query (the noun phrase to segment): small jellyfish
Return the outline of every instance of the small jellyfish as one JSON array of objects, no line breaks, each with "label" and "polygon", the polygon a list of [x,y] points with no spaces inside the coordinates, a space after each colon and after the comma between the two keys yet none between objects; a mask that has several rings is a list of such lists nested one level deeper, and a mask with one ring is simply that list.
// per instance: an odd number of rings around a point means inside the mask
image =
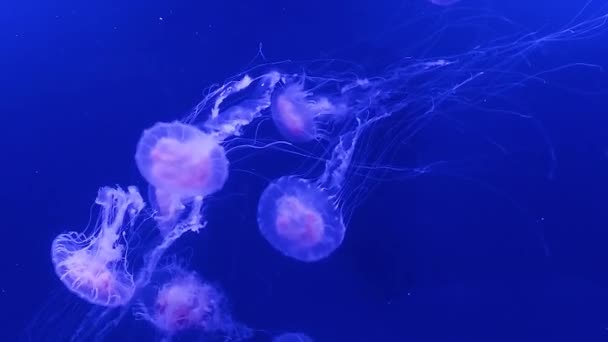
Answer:
[{"label": "small jellyfish", "polygon": [[292,333],[285,333],[280,335],[273,338],[272,342],[314,342],[312,338],[305,334],[301,333],[296,333],[290,332]]},{"label": "small jellyfish", "polygon": [[345,178],[357,142],[364,129],[376,121],[390,115],[386,114],[368,118],[364,121],[357,119],[358,124],[351,130],[347,131],[340,136],[331,156],[326,163],[324,173],[317,180],[310,180],[295,176],[283,176],[271,182],[263,192],[259,199],[257,217],[259,230],[267,241],[276,249],[280,251],[285,255],[301,261],[310,262],[317,261],[327,257],[340,246],[344,238],[346,227],[343,219],[342,210]]},{"label": "small jellyfish", "polygon": [[293,82],[285,79],[286,84],[282,87],[277,87],[272,97],[271,111],[271,115],[277,129],[285,139],[294,142],[305,142],[320,138],[319,125],[318,118],[324,115],[332,115],[334,120],[339,117],[343,117],[346,112],[346,107],[344,104],[334,103],[326,97],[313,95],[312,91],[304,89],[303,81]]},{"label": "small jellyfish", "polygon": [[171,123],[158,123],[149,129],[145,130],[139,141],[135,157],[139,171],[154,189],[156,201],[162,216],[171,217],[183,208],[183,203],[188,201],[197,196],[204,196],[214,193],[222,188],[228,176],[228,162],[224,149],[213,136],[205,133],[193,126],[177,122]]},{"label": "small jellyfish", "polygon": [[271,182],[261,195],[258,207],[258,226],[266,240],[274,247],[289,257],[308,262],[323,259],[335,250],[341,243],[344,237],[345,227],[339,209],[329,200],[329,194],[314,182],[293,176],[285,176]]},{"label": "small jellyfish", "polygon": [[52,243],[51,254],[56,273],[60,279],[69,290],[90,303],[111,307],[125,305],[131,298],[135,289],[133,277],[127,269],[126,254],[126,247],[124,243],[125,229],[133,222],[144,206],[144,201],[136,188],[131,186],[126,192],[120,188],[113,188],[105,187],[100,189],[95,203],[101,206],[101,212],[98,225],[90,236],[84,233],[70,232],[57,236]]},{"label": "small jellyfish", "polygon": [[233,320],[227,308],[227,302],[222,293],[214,286],[204,281],[194,272],[189,272],[177,266],[169,266],[158,270],[154,280],[154,286],[150,286],[141,302],[136,307],[135,316],[150,322],[164,335],[173,336],[184,333],[197,332],[203,335],[216,335],[238,339],[250,336],[250,330]]}]

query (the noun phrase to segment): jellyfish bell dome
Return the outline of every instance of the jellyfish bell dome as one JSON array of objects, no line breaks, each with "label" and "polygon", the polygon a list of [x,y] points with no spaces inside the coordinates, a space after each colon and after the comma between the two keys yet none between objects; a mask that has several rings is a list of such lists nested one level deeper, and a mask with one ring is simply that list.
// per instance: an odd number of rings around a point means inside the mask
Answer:
[{"label": "jellyfish bell dome", "polygon": [[86,248],[78,241],[78,236],[65,234],[58,237],[53,243],[53,258],[56,273],[60,279],[69,290],[81,298],[93,304],[110,307],[114,307],[124,305],[132,298],[135,288],[133,277],[120,266],[115,267],[111,265],[119,265],[121,261],[109,263],[97,254]]},{"label": "jellyfish bell dome", "polygon": [[340,211],[328,197],[328,194],[318,187],[316,183],[294,176],[284,176],[270,183],[260,197],[258,204],[258,227],[263,237],[276,249],[287,256],[305,262],[317,261],[325,258],[335,251],[341,244],[344,238],[345,228]]},{"label": "jellyfish bell dome", "polygon": [[229,163],[224,149],[213,136],[202,131],[194,126],[175,121],[170,123],[158,123],[144,131],[138,143],[135,156],[137,167],[144,178],[155,188],[183,197],[204,196],[215,192],[221,189],[227,179]]}]

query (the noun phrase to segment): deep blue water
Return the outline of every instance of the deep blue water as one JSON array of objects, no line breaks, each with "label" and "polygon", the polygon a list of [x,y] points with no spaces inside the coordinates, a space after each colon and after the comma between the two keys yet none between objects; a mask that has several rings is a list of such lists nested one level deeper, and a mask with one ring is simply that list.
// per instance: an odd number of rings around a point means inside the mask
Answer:
[{"label": "deep blue water", "polygon": [[[588,39],[542,44],[524,60],[502,68],[528,74],[578,62],[599,67],[576,66],[542,75],[548,82],[528,82],[488,100],[492,108],[506,108],[535,118],[529,119],[487,111],[453,111],[450,120],[438,120],[404,143],[393,163],[421,166],[440,159],[446,163],[419,177],[394,178],[376,182],[352,216],[343,245],[328,258],[317,263],[301,263],[278,254],[261,238],[256,225],[256,202],[267,181],[236,170],[209,209],[209,225],[203,233],[184,236],[171,252],[190,255],[190,267],[222,287],[236,319],[260,331],[253,340],[267,341],[284,331],[302,331],[318,341],[608,341],[608,118],[608,72],[608,32],[608,25]],[[518,35],[536,30],[559,31],[587,1],[463,1],[445,9],[420,0],[354,1],[149,1],[124,2],[30,1],[0,4],[0,91],[2,166],[3,185],[0,191],[3,240],[0,257],[0,341],[45,340],[31,330],[49,328],[39,313],[79,302],[65,291],[52,269],[49,247],[56,234],[86,225],[98,186],[116,184],[146,186],[133,161],[135,146],[143,130],[156,122],[180,119],[202,98],[204,89],[261,62],[259,45],[266,61],[336,58],[349,60],[373,72],[406,57],[429,57],[468,51],[499,36]],[[105,338],[109,341],[155,340],[152,326],[127,318]],[[294,161],[275,159],[270,152],[262,152],[237,166],[273,178]],[[67,338],[81,317],[66,315],[53,334]],[[595,1],[576,21],[608,13],[606,1]],[[368,143],[381,145],[386,137],[379,133]],[[442,32],[447,38],[429,41],[429,34]]]}]

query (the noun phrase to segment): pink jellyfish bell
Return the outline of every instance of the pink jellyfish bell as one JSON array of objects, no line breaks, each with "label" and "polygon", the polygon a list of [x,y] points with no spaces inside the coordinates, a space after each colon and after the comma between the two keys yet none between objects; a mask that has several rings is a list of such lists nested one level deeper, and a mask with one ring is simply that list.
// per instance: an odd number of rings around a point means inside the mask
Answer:
[{"label": "pink jellyfish bell", "polygon": [[[330,100],[328,97],[316,96],[310,91],[304,89],[303,81],[295,82],[288,82],[283,88],[277,88],[273,94],[271,104],[271,115],[277,129],[287,140],[295,142],[307,142],[319,138],[322,134],[319,129],[319,125],[322,121],[330,121],[343,117],[347,108],[336,99]],[[322,117],[327,117],[327,120],[323,120]]]},{"label": "pink jellyfish bell", "polygon": [[202,335],[220,335],[236,339],[243,338],[250,334],[249,329],[233,320],[227,309],[226,299],[218,289],[200,278],[196,273],[186,271],[178,267],[172,266],[157,272],[163,275],[164,280],[147,289],[153,291],[147,295],[142,296],[143,301],[136,306],[135,314],[138,318],[146,320],[153,324],[159,331],[168,336],[173,336],[188,332],[198,332]]},{"label": "pink jellyfish bell", "polygon": [[156,326],[162,330],[170,332],[176,332],[182,330],[199,328],[204,330],[211,328],[213,321],[213,317],[218,309],[217,305],[219,301],[218,294],[213,287],[198,281],[193,275],[189,275],[182,278],[175,279],[161,287],[157,294],[156,301],[154,307],[152,318]]},{"label": "pink jellyfish bell", "polygon": [[138,168],[143,177],[154,187],[156,200],[163,215],[170,216],[180,209],[185,201],[197,196],[205,196],[220,190],[223,186],[228,176],[228,169],[229,163],[225,155],[224,149],[213,136],[205,133],[193,126],[177,122],[169,123],[158,123],[143,132],[138,144],[135,157]]},{"label": "pink jellyfish bell", "polygon": [[125,231],[144,207],[144,203],[142,198],[135,187],[129,187],[127,192],[117,188],[100,188],[96,203],[102,207],[99,223],[92,235],[88,236],[83,233],[70,232],[57,236],[52,243],[51,254],[56,274],[68,289],[85,300],[93,304],[111,307],[123,305],[129,301],[133,295],[135,288],[133,277],[127,270],[126,253],[126,247],[123,242]]},{"label": "pink jellyfish bell", "polygon": [[320,188],[313,182],[293,176],[284,176],[270,183],[260,197],[258,205],[258,227],[265,239],[276,249],[280,251],[285,255],[304,262],[312,262],[320,260],[328,256],[341,245],[344,237],[345,227],[338,207],[329,198],[327,192]]}]

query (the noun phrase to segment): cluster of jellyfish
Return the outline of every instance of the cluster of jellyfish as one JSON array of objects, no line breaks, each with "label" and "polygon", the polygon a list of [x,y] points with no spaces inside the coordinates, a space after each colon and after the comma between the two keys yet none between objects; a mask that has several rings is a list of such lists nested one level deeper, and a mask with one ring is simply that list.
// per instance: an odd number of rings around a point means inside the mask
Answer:
[{"label": "cluster of jellyfish", "polygon": [[[606,19],[602,16],[540,38],[529,36],[509,42],[503,42],[462,55],[420,60],[404,59],[375,77],[361,77],[354,65],[335,61],[289,62],[262,65],[236,76],[221,86],[210,90],[208,94],[188,115],[177,121],[156,123],[144,131],[135,149],[135,162],[140,173],[147,183],[147,204],[137,187],[101,187],[95,202],[101,208],[97,223],[92,231],[60,233],[52,242],[51,253],[56,275],[70,292],[93,305],[133,313],[136,318],[150,322],[161,335],[170,338],[186,332],[220,336],[225,340],[247,340],[254,331],[232,317],[227,300],[219,288],[194,271],[182,266],[160,266],[164,255],[174,242],[187,232],[196,232],[207,227],[204,211],[206,200],[223,188],[229,177],[231,151],[238,149],[282,148],[299,153],[311,146],[323,146],[308,157],[321,165],[317,175],[286,174],[269,182],[259,198],[257,210],[257,228],[268,244],[282,255],[303,262],[314,262],[327,258],[342,245],[348,225],[347,215],[359,199],[355,196],[362,182],[377,180],[377,174],[388,171],[414,175],[426,172],[429,167],[396,168],[381,163],[393,144],[401,144],[439,114],[441,105],[457,96],[461,103],[467,100],[473,108],[482,97],[498,92],[512,84],[512,80],[501,81],[504,74],[510,72],[499,68],[527,58],[524,53],[541,42],[574,39],[592,35]],[[159,238],[146,249],[142,262],[132,263],[129,243],[137,231],[152,224]],[[379,153],[374,154],[361,142],[369,132],[380,128],[386,131],[386,143]],[[279,139],[265,140],[257,135],[257,126],[271,122]],[[302,333],[289,333],[273,338],[278,342],[313,341]],[[492,82],[484,94],[473,95],[465,91],[467,85],[486,81]]]}]

